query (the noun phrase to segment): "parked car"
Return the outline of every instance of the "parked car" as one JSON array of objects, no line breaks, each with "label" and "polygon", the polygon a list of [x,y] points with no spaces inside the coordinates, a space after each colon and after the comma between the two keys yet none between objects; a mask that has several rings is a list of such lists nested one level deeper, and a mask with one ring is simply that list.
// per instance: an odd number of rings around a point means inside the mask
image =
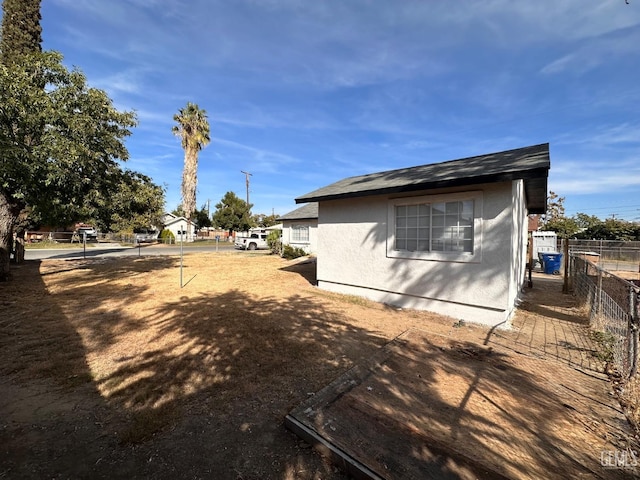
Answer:
[{"label": "parked car", "polygon": [[160,233],[156,230],[143,228],[143,229],[134,229],[135,243],[147,243],[156,242]]},{"label": "parked car", "polygon": [[268,249],[267,236],[266,230],[255,230],[251,229],[249,237],[237,237],[235,241],[235,248],[238,249],[245,250]]},{"label": "parked car", "polygon": [[97,241],[98,234],[95,228],[93,227],[78,227],[75,233],[79,236],[80,240],[86,239],[86,241]]}]

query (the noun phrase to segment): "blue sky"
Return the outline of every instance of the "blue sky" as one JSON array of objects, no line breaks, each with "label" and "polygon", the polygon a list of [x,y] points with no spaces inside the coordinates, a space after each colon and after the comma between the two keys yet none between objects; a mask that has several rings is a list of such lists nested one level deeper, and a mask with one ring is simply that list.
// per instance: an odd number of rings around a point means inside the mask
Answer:
[{"label": "blue sky", "polygon": [[180,201],[179,189],[184,156],[178,139],[172,135],[173,115],[190,100],[208,112],[212,141],[199,156],[198,205],[211,201],[211,210],[228,190],[245,199],[245,177],[240,170],[251,172],[250,197],[254,213],[283,214],[297,207],[293,198],[348,176],[449,160],[547,142],[552,150],[549,188],[564,197],[568,216],[580,212],[605,217],[640,220],[640,0],[542,0],[538,1],[488,0],[431,1],[343,0],[44,0],[42,5],[44,49],[63,52],[66,65],[80,67],[91,85],[105,90],[120,109],[137,111],[139,123],[126,143],[131,156],[128,167],[151,176],[156,183],[167,186],[167,207],[172,210]]}]

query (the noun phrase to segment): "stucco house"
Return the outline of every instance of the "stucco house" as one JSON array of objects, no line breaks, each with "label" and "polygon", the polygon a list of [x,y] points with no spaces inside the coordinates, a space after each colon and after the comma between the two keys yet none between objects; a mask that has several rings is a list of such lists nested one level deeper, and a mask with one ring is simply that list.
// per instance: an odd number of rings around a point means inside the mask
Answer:
[{"label": "stucco house", "polygon": [[347,178],[296,198],[297,203],[318,202],[317,282],[319,287],[330,291],[357,295],[396,306],[428,310],[467,321],[508,327],[525,280],[528,214],[545,213],[548,174],[550,166],[549,144],[542,144],[497,153]]},{"label": "stucco house", "polygon": [[283,244],[302,249],[308,254],[315,254],[317,250],[318,214],[318,202],[311,202],[300,207],[278,218],[282,225],[282,240]]}]

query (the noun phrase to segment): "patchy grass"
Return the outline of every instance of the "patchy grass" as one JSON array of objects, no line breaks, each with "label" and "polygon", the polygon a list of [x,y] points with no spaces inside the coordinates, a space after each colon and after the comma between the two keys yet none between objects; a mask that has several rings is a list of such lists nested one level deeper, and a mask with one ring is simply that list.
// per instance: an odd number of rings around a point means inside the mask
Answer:
[{"label": "patchy grass", "polygon": [[609,332],[599,331],[601,330],[590,330],[590,336],[592,340],[596,342],[599,348],[594,352],[594,356],[603,362],[608,364],[614,361],[614,351],[616,344],[615,336]]}]

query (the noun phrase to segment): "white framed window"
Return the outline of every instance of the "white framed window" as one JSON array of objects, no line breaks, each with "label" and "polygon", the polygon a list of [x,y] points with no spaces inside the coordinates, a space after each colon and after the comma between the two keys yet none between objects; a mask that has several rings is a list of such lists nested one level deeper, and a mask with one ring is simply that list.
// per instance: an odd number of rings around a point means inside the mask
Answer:
[{"label": "white framed window", "polygon": [[292,225],[291,230],[291,242],[309,242],[309,225]]},{"label": "white framed window", "polygon": [[387,253],[389,257],[461,262],[477,262],[481,261],[482,192],[466,192],[453,194],[401,198],[390,200],[388,212]]}]

